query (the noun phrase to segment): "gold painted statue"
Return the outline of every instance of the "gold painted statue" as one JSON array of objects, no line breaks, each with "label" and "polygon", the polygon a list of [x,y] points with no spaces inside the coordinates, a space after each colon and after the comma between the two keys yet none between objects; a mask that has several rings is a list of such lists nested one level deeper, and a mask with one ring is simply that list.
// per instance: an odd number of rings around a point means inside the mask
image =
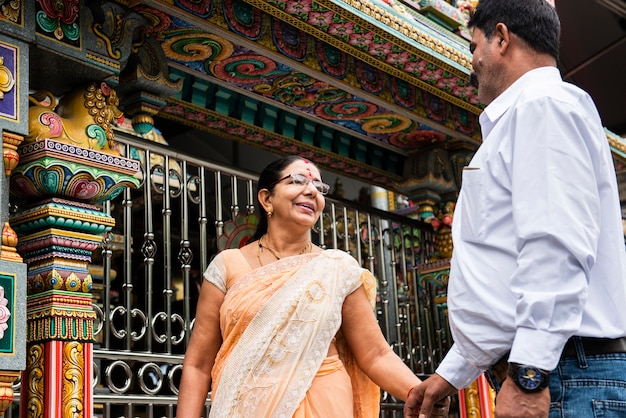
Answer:
[{"label": "gold painted statue", "polygon": [[119,100],[115,91],[105,82],[92,82],[85,87],[71,92],[63,96],[58,102],[55,96],[46,90],[32,94],[29,98],[31,105],[29,109],[29,132],[25,142],[33,142],[45,139],[55,139],[87,149],[92,149],[113,154],[117,154],[113,147],[114,143],[113,121],[121,122],[124,116],[122,111],[118,108]]}]

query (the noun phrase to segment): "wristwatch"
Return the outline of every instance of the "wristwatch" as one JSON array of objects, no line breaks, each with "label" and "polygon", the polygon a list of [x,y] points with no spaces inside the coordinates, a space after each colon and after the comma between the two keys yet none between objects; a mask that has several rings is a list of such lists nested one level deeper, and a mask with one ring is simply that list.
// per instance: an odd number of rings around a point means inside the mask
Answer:
[{"label": "wristwatch", "polygon": [[519,387],[526,392],[537,392],[542,390],[548,386],[549,382],[549,373],[534,366],[528,365],[522,365],[515,363],[509,363],[508,374]]}]

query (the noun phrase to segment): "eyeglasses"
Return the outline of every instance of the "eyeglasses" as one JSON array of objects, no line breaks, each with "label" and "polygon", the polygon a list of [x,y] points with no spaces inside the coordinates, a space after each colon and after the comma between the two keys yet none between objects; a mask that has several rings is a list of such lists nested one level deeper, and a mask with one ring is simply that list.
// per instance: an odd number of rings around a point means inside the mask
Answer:
[{"label": "eyeglasses", "polygon": [[312,180],[303,175],[291,173],[280,179],[273,184],[279,183],[291,177],[291,184],[304,187],[311,183],[314,187],[320,194],[325,195],[329,192],[330,188],[329,185],[318,180]]}]

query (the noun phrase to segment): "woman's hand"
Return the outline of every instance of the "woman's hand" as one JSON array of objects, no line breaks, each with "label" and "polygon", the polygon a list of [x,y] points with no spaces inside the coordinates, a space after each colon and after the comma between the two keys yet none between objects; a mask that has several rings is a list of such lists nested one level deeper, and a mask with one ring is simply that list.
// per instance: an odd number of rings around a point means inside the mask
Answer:
[{"label": "woman's hand", "polygon": [[450,396],[458,391],[438,374],[434,374],[415,387],[409,392],[408,397],[405,403],[404,414],[404,418],[430,418],[447,417],[450,403]]}]

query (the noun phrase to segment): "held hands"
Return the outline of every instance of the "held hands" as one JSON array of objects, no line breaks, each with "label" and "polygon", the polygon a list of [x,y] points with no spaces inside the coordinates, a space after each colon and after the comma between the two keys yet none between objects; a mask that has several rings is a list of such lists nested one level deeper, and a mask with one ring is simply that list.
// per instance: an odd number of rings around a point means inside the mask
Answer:
[{"label": "held hands", "polygon": [[434,374],[412,389],[409,393],[404,408],[404,418],[432,418],[447,417],[450,403],[449,396],[455,393],[457,390],[439,375]]},{"label": "held hands", "polygon": [[[435,374],[430,377],[415,387],[410,391],[404,407],[404,418],[432,418],[447,417],[450,401],[449,396],[458,391],[439,375]],[[499,418],[548,418],[550,402],[550,394],[548,388],[536,393],[525,393],[508,377],[503,383],[502,387],[496,398],[495,416]]]}]

